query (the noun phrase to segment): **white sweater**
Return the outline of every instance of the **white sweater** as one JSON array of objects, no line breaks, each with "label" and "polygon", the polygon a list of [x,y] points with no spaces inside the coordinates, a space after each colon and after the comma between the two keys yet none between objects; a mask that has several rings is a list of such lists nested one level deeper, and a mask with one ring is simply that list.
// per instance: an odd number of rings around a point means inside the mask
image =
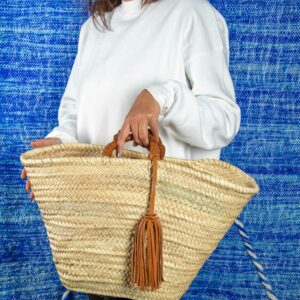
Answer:
[{"label": "white sweater", "polygon": [[[239,130],[241,114],[240,109],[236,102],[234,87],[229,71],[229,43],[228,28],[223,16],[206,0],[162,0],[140,7],[141,0],[122,1],[122,4],[116,8],[112,14],[106,12],[108,23],[110,15],[113,32],[101,29],[100,25],[96,29],[91,16],[81,26],[76,57],[58,111],[58,125],[45,137],[59,137],[63,143],[84,143],[105,145],[112,141],[113,137],[122,126],[127,113],[142,89],[146,88],[159,103],[161,110],[158,120],[159,135],[166,148],[165,156],[187,159],[214,158],[219,160],[221,149],[230,143]],[[134,147],[132,142],[126,142],[123,148],[148,153],[147,149],[140,146]]]}]

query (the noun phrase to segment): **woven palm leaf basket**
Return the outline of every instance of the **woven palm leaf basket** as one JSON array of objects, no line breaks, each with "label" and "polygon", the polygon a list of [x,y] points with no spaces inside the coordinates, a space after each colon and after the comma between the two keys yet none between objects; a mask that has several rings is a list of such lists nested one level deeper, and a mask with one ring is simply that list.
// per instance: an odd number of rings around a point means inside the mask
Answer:
[{"label": "woven palm leaf basket", "polygon": [[[108,145],[74,143],[70,144],[59,144],[30,150],[21,154],[20,159],[25,169],[46,227],[54,262],[62,284],[69,290],[134,299],[179,299],[187,290],[199,271],[250,199],[259,191],[259,187],[253,178],[237,167],[217,159],[207,159],[189,160],[169,157],[165,157],[165,148],[160,139],[156,139],[149,131],[149,154],[125,149],[121,157],[117,157],[117,134]],[[129,134],[125,142],[133,140],[133,135]]]}]

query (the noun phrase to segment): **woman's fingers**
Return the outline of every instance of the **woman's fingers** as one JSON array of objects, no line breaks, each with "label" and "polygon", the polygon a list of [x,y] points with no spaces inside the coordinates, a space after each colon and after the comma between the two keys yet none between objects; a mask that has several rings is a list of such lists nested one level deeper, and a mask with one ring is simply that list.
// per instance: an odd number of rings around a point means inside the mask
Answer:
[{"label": "woman's fingers", "polygon": [[[31,144],[32,148],[37,148],[54,145],[55,144],[62,143],[62,141],[58,138],[42,138],[32,141]],[[24,179],[28,176],[27,175],[25,168],[24,166],[21,172],[20,178]],[[26,182],[25,188],[27,191],[31,190],[31,184],[28,178]],[[34,194],[32,190],[30,193],[30,198],[32,199],[34,198]]]},{"label": "woman's fingers", "polygon": [[[25,187],[25,188],[28,192],[31,188],[31,185],[29,179],[27,179]],[[21,174],[21,178],[23,179],[27,177],[27,176],[25,168],[23,168]],[[33,199],[34,198],[34,194],[32,190],[30,194],[30,199]]]},{"label": "woman's fingers", "polygon": [[133,135],[133,137],[135,144],[140,145],[142,144],[142,142],[139,138],[139,123],[135,121],[134,121],[130,123],[130,127]]},{"label": "woman's fingers", "polygon": [[150,126],[151,132],[157,140],[158,142],[159,137],[158,126],[155,117],[150,117],[148,120],[145,116],[145,118],[141,118],[133,120],[129,123],[128,121],[125,122],[123,126],[120,130],[118,134],[117,143],[117,148],[120,156],[121,155],[122,155],[123,150],[126,137],[127,137],[131,130],[134,139],[133,144],[134,146],[139,145],[146,147],[149,145],[148,127]]},{"label": "woman's fingers", "polygon": [[[29,180],[27,180],[26,183],[26,189],[28,192],[31,188],[31,185]],[[34,193],[32,190],[30,193],[30,197],[29,195],[30,199],[32,199],[34,198]]]},{"label": "woman's fingers", "polygon": [[117,137],[117,151],[119,154],[119,156],[121,156],[123,152],[124,145],[126,138],[130,132],[130,127],[129,122],[125,121],[124,125],[122,127],[119,131]]},{"label": "woman's fingers", "polygon": [[118,152],[122,154],[124,142],[131,129],[133,137],[133,142],[134,146],[137,144],[146,147],[149,145],[149,138],[148,127],[150,124],[150,129],[153,135],[156,137],[157,141],[159,140],[158,133],[158,118],[160,111],[160,107],[159,103],[155,100],[151,93],[146,89],[145,89],[140,92],[131,108],[126,116],[124,123],[118,134],[117,142]]},{"label": "woman's fingers", "polygon": [[26,171],[24,167],[21,172],[21,174],[20,178],[24,179],[25,178],[27,177]]},{"label": "woman's fingers", "polygon": [[141,118],[138,124],[138,132],[136,132],[140,141],[141,141],[143,146],[147,147],[149,143],[148,132],[148,120],[145,118]]},{"label": "woman's fingers", "polygon": [[27,180],[26,183],[25,188],[26,190],[30,190],[31,189],[31,185],[29,180]]},{"label": "woman's fingers", "polygon": [[[148,120],[152,135],[153,134],[156,138],[158,143],[159,138],[158,125],[157,121],[155,117],[152,117]],[[147,133],[148,135],[148,132]]]}]

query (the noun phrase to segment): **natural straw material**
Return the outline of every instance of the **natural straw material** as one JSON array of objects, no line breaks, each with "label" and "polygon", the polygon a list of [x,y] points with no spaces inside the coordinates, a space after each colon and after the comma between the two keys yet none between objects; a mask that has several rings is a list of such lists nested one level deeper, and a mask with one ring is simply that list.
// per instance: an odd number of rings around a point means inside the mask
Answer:
[{"label": "natural straw material", "polygon": [[[112,151],[111,157],[102,155],[107,146],[77,143],[75,144],[60,144],[29,150],[21,155],[20,159],[25,169],[45,224],[55,265],[63,285],[70,290],[135,299],[178,299],[184,294],[199,271],[250,199],[260,190],[256,181],[242,170],[224,161],[213,159],[188,160],[169,157],[161,159],[149,159],[150,154],[124,149],[121,157],[116,158],[116,151]],[[138,270],[144,270],[134,257],[134,249],[141,251],[141,241],[137,249],[133,247],[137,236],[137,224],[143,221],[149,209],[149,200],[151,194],[154,160],[156,165],[155,204],[153,213],[159,217],[160,225],[151,229],[160,228],[161,232],[152,232],[157,238],[147,240],[157,243],[152,247],[152,255],[157,255],[161,246],[163,260],[154,260],[162,263],[163,279],[159,287],[154,290],[148,287],[143,291],[132,283],[133,263],[137,263]],[[145,227],[140,233],[140,239],[146,231]],[[157,267],[153,263],[152,270]]]}]

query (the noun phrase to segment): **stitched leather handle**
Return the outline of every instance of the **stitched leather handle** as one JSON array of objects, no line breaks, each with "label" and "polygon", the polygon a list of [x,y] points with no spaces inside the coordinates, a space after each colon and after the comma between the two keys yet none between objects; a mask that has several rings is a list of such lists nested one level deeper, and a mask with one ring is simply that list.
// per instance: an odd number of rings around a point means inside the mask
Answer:
[{"label": "stitched leather handle", "polygon": [[[163,159],[165,155],[165,147],[162,143],[160,137],[158,143],[155,137],[152,133],[150,128],[148,128],[148,132],[149,144],[146,146],[141,146],[148,149],[150,153],[149,154],[148,158],[151,159],[155,157],[159,159]],[[120,131],[118,133],[114,135],[114,137],[113,141],[107,144],[106,145],[102,151],[102,155],[105,156],[111,157],[112,156],[112,152],[117,149],[117,137]],[[133,134],[129,133],[125,140],[125,143],[133,140]]]}]

